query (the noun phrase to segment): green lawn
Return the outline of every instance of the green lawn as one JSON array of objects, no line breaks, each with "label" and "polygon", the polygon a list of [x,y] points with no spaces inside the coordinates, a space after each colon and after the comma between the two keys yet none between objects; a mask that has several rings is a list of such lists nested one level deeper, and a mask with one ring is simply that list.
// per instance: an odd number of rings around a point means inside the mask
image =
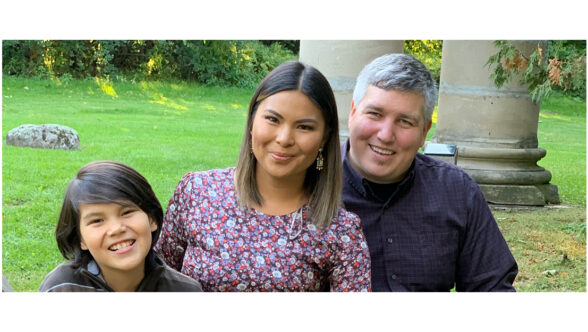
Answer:
[{"label": "green lawn", "polygon": [[[55,244],[54,230],[66,185],[82,165],[95,160],[117,160],[134,167],[149,180],[164,209],[180,177],[188,171],[222,168],[235,165],[245,124],[247,107],[254,90],[246,89],[205,87],[184,83],[117,82],[112,86],[94,81],[73,81],[60,85],[53,82],[3,77],[2,99],[2,271],[16,291],[35,291],[46,274],[63,260]],[[552,183],[558,185],[561,199],[568,209],[546,210],[496,211],[497,220],[521,268],[515,287],[524,291],[585,291],[586,270],[585,205],[586,103],[556,96],[544,104],[539,126],[539,145],[548,150],[547,156],[539,163],[553,173]],[[22,124],[58,123],[74,128],[80,136],[82,151],[45,150],[7,146],[4,142],[8,131]]]}]

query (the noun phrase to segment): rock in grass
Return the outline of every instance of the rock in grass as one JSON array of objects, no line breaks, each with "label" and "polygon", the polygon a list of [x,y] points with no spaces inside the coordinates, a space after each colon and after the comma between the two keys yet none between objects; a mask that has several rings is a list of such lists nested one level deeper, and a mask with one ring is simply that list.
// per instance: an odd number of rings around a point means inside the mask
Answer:
[{"label": "rock in grass", "polygon": [[66,126],[55,124],[45,124],[39,125],[25,124],[8,131],[6,138],[6,144],[15,146],[39,148],[50,149],[77,150],[81,149],[80,145],[79,136],[75,130]]}]

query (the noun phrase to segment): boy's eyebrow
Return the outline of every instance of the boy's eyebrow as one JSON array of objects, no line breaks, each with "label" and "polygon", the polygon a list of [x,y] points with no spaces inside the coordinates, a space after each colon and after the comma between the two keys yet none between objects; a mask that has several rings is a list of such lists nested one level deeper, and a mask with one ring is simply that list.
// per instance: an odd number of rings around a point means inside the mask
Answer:
[{"label": "boy's eyebrow", "polygon": [[102,214],[101,212],[94,212],[86,214],[81,217],[81,220],[84,220],[99,216],[103,215]]}]

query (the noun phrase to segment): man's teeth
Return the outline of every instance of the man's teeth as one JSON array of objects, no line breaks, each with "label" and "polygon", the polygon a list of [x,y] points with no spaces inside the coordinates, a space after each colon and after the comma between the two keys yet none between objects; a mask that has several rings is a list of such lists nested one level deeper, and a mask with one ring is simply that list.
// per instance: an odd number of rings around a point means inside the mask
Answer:
[{"label": "man's teeth", "polygon": [[125,248],[133,244],[134,241],[133,240],[129,240],[127,241],[121,242],[113,245],[109,247],[109,250],[113,250],[114,251],[119,250],[123,248]]},{"label": "man's teeth", "polygon": [[388,150],[384,150],[374,146],[371,146],[372,150],[378,153],[388,155],[392,155],[393,153],[392,151]]}]

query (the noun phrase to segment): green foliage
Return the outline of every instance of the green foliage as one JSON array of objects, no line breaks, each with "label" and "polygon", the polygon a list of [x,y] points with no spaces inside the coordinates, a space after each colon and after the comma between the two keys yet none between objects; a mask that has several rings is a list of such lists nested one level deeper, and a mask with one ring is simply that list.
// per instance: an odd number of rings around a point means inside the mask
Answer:
[{"label": "green foliage", "polygon": [[135,40],[100,40],[78,41],[71,40],[43,41],[9,41],[3,41],[3,74],[8,75],[51,79],[58,84],[63,84],[62,79],[83,79],[96,77],[107,80],[188,80],[208,85],[250,87],[255,86],[270,71],[283,62],[296,59],[291,49],[297,49],[297,41],[240,41],[222,40],[200,41],[160,40],[151,41]]},{"label": "green foliage", "polygon": [[519,84],[526,85],[534,101],[540,101],[554,90],[561,90],[570,95],[585,99],[586,91],[586,40],[551,40],[538,42],[532,53],[528,55],[524,54],[511,41],[498,40],[493,43],[498,48],[498,52],[490,57],[486,64],[490,68],[494,67],[493,72],[490,76],[498,88],[512,80],[514,76],[519,76]]},{"label": "green foliage", "polygon": [[428,68],[436,82],[439,83],[440,79],[441,62],[442,52],[442,40],[404,40],[404,52],[413,56],[424,64]]}]

